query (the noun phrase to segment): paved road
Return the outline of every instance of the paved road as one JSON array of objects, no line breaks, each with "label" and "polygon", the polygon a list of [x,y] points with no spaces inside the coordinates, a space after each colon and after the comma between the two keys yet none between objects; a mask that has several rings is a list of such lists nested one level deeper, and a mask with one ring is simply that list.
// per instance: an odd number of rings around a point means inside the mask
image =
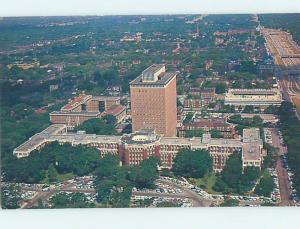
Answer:
[{"label": "paved road", "polygon": [[[291,191],[289,183],[287,171],[286,171],[280,158],[279,157],[276,163],[276,170],[278,178],[279,186],[281,201],[280,206],[293,206],[294,204],[289,198]],[[274,147],[278,148],[278,156],[285,154],[287,151],[286,147],[284,147],[281,145],[278,133],[278,129],[274,128],[271,128],[272,137],[272,142]]]},{"label": "paved road", "polygon": [[213,202],[213,200],[209,200],[202,197],[198,194],[192,190],[188,188],[182,186],[174,183],[173,182],[159,179],[158,181],[161,183],[170,185],[172,187],[177,188],[183,190],[183,191],[188,197],[189,198],[193,200],[193,206],[197,207],[202,206],[200,207],[205,207],[210,206]]},{"label": "paved road", "polygon": [[22,188],[23,190],[32,191],[37,191],[37,192],[31,200],[25,203],[20,207],[22,208],[30,208],[34,206],[37,202],[40,198],[41,199],[44,201],[46,201],[53,195],[57,192],[58,192],[64,189],[68,189],[71,187],[75,186],[75,184],[74,183],[70,183],[65,185],[60,188],[56,188],[49,191],[43,191],[40,189],[36,188],[32,188],[26,187],[28,188]]}]

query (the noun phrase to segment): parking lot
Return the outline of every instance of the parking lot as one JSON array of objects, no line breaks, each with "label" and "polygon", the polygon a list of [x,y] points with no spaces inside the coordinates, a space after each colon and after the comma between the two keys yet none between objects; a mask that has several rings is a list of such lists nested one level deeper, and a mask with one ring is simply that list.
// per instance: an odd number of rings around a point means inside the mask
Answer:
[{"label": "parking lot", "polygon": [[[277,151],[279,157],[276,164],[276,170],[279,187],[281,201],[280,205],[285,206],[299,206],[299,199],[297,195],[296,196],[296,191],[294,187],[293,188],[293,184],[292,177],[293,179],[293,174],[289,167],[288,163],[287,152],[287,148],[285,145],[281,131],[276,128],[266,128],[264,129],[265,137],[265,141],[270,144],[274,147],[278,149],[278,153]],[[276,192],[274,195],[277,196]]]},{"label": "parking lot", "polygon": [[[208,193],[202,189],[189,183],[186,179],[182,178],[178,179],[167,177],[161,177],[155,181],[156,187],[155,189],[143,189],[133,188],[131,202],[134,207],[136,203],[141,200],[151,199],[151,207],[156,207],[159,202],[170,202],[175,203],[179,206],[184,207],[217,206],[222,203],[227,198],[238,200],[241,206],[259,206],[265,202],[277,204],[281,201],[282,196],[281,192],[280,179],[278,175],[277,169],[269,169],[269,172],[273,178],[276,186],[272,193],[270,198],[255,196],[229,195],[213,195]],[[38,199],[42,199],[45,203],[49,204],[51,198],[58,193],[66,193],[81,192],[85,194],[89,202],[95,202],[96,198],[96,193],[93,184],[94,177],[90,176],[86,176],[84,177],[76,177],[63,183],[50,184],[20,184],[22,191],[22,196],[23,201],[22,208],[30,208],[38,203]],[[298,200],[292,185],[292,172],[289,170],[286,157],[282,156],[280,160],[283,164],[283,168],[287,170],[288,183],[291,187],[291,198],[288,194],[287,198],[294,206]]]}]

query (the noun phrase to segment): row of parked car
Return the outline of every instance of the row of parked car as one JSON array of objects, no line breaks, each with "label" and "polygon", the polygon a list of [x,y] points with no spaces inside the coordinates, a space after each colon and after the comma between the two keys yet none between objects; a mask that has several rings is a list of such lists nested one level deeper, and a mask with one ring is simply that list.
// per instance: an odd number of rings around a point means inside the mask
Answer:
[{"label": "row of parked car", "polygon": [[269,144],[272,144],[273,143],[272,138],[272,134],[270,130],[266,128],[264,130],[265,142]]},{"label": "row of parked car", "polygon": [[279,185],[278,176],[276,170],[272,168],[268,168],[268,172],[269,172],[273,179],[275,184],[275,188],[274,189],[271,193],[271,200],[275,202],[279,202],[281,201],[280,194]]},{"label": "row of parked car", "polygon": [[133,206],[137,206],[137,202],[143,200],[151,200],[151,204],[154,208],[155,207],[160,203],[165,202],[170,202],[176,204],[181,207],[192,207],[193,205],[192,200],[188,198],[181,198],[175,197],[177,198],[169,197],[157,197],[143,196],[139,196],[133,195],[131,198],[131,205]]},{"label": "row of parked car", "polygon": [[290,199],[294,201],[296,205],[300,205],[300,199],[298,195],[297,196],[297,191],[294,186],[293,179],[294,174],[290,168],[288,162],[288,158],[286,154],[279,157],[281,158],[284,167],[287,171],[289,184],[291,189],[291,192]]}]

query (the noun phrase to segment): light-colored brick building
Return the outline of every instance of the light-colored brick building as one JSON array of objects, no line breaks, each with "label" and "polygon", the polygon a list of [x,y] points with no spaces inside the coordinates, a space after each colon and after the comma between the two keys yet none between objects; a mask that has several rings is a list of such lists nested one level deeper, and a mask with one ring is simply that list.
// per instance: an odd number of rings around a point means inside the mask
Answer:
[{"label": "light-colored brick building", "polygon": [[95,96],[89,95],[83,93],[78,96],[74,98],[69,100],[67,104],[60,109],[60,111],[54,111],[50,113],[50,119],[52,123],[57,124],[66,124],[68,129],[72,129],[85,121],[89,119],[95,118],[99,118],[103,115],[105,111],[107,111],[112,107],[120,106],[120,97]]},{"label": "light-colored brick building", "polygon": [[154,155],[160,159],[162,168],[171,168],[178,152],[182,149],[188,149],[192,150],[203,149],[207,150],[213,159],[213,167],[214,171],[219,172],[223,169],[229,156],[235,152],[242,152],[243,167],[250,166],[254,166],[261,167],[265,153],[262,147],[262,142],[259,133],[259,129],[255,128],[245,129],[243,139],[221,139],[211,138],[210,134],[204,134],[202,138],[197,138],[167,137],[157,134],[152,130],[143,130],[130,134],[125,134],[122,136],[107,136],[91,134],[85,134],[84,132],[70,133],[66,133],[66,125],[55,124],[49,127],[40,133],[36,134],[27,141],[15,149],[13,153],[19,158],[28,156],[33,150],[38,150],[51,142],[57,141],[62,144],[69,143],[73,145],[86,145],[89,147],[97,148],[102,156],[109,154],[119,155],[121,161],[123,165],[135,166],[140,164],[144,160]]},{"label": "light-colored brick building", "polygon": [[130,83],[131,103],[131,111],[133,131],[138,131],[145,128],[154,129],[156,133],[171,137],[172,136],[176,136],[177,112],[176,91],[176,72],[166,72],[165,65],[161,64],[152,65],[142,72],[143,73]]}]

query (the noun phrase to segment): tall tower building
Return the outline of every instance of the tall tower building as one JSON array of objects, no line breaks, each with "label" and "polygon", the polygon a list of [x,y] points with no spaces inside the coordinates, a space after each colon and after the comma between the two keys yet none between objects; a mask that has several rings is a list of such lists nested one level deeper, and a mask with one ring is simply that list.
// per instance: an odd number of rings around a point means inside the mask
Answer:
[{"label": "tall tower building", "polygon": [[169,137],[176,136],[177,111],[176,88],[176,72],[166,72],[165,65],[163,64],[154,64],[143,71],[142,74],[135,79],[130,83],[131,103],[132,126],[134,131],[138,131],[142,129],[154,129],[158,134],[162,134]]}]

